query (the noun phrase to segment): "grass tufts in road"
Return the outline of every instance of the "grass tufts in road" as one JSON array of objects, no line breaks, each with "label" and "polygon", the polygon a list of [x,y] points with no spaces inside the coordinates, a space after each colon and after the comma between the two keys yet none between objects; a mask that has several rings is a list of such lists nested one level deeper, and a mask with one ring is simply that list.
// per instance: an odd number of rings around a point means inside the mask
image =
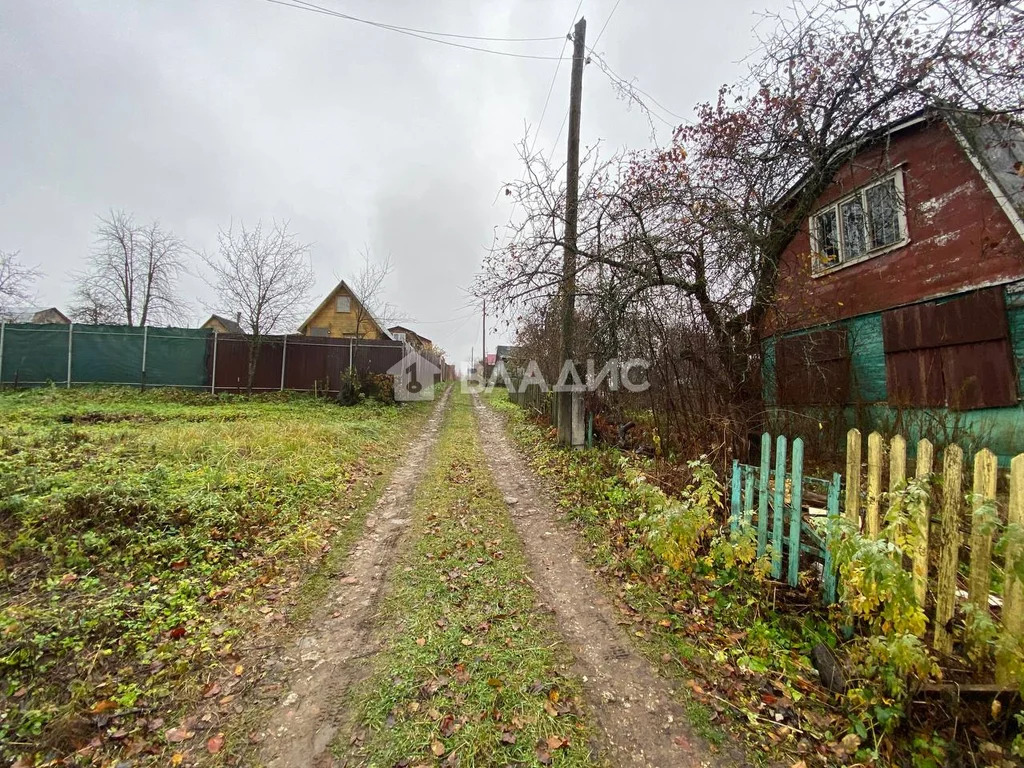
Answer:
[{"label": "grass tufts in road", "polygon": [[449,766],[539,765],[582,766],[595,764],[579,683],[568,674],[572,656],[559,641],[550,616],[538,608],[527,574],[527,565],[504,500],[490,476],[479,440],[468,395],[457,395],[441,435],[437,459],[417,493],[410,546],[397,565],[384,611],[389,633],[362,701],[363,755],[371,766],[406,766],[430,764]]}]

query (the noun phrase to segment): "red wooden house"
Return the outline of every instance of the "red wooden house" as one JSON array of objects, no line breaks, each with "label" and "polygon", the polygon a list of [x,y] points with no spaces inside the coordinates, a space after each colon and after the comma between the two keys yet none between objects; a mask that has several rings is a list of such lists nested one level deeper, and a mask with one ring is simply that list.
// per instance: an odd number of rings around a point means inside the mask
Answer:
[{"label": "red wooden house", "polygon": [[[1006,120],[924,112],[894,125],[857,153],[837,175],[781,258],[774,304],[761,331],[764,351],[764,395],[778,413],[802,414],[815,427],[827,417],[844,429],[851,426],[950,440],[981,441],[1003,456],[1024,450],[1024,409],[1019,398],[1024,390],[1024,130]],[[841,408],[842,420],[823,410]]]}]

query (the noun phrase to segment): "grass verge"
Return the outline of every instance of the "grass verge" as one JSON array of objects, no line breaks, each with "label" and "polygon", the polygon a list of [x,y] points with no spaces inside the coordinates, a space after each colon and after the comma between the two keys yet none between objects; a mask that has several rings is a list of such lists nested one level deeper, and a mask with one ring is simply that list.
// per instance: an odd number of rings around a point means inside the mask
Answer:
[{"label": "grass verge", "polygon": [[[377,657],[374,674],[363,691],[360,704],[362,732],[357,738],[361,755],[371,766],[444,765],[451,766],[536,765],[583,766],[596,764],[579,684],[567,671],[573,659],[560,642],[549,615],[538,608],[527,576],[527,564],[503,499],[490,476],[475,427],[469,395],[457,394],[441,434],[436,460],[417,492],[410,547],[397,563],[383,610],[387,632],[385,648]],[[350,749],[347,741],[338,751]]]},{"label": "grass verge", "polygon": [[[810,659],[811,649],[816,642],[835,643],[836,638],[814,593],[781,592],[742,580],[707,557],[677,572],[667,568],[650,550],[639,517],[647,510],[624,470],[626,465],[652,475],[657,474],[647,458],[629,456],[609,447],[576,452],[557,449],[546,428],[530,419],[522,409],[507,400],[503,390],[495,390],[486,401],[504,415],[508,430],[538,475],[550,479],[557,503],[584,540],[586,558],[616,602],[622,624],[628,625],[635,644],[664,674],[681,680],[683,704],[694,730],[713,743],[742,738],[751,760],[822,765],[835,758],[837,743],[851,725],[820,685]],[[794,611],[773,611],[776,598],[800,602]]]},{"label": "grass verge", "polygon": [[[236,665],[235,648],[255,625],[272,628],[284,619],[281,596],[304,584],[304,576],[319,565],[324,579],[346,553],[408,432],[426,416],[427,407],[386,407],[367,402],[349,409],[306,396],[280,395],[251,398],[159,391],[41,389],[0,393],[0,562],[3,582],[0,621],[0,757],[29,765],[76,753],[78,761],[157,754],[179,735],[163,726],[203,697],[203,680],[232,667],[240,679],[248,673]],[[309,613],[318,593],[315,579],[296,591],[296,618]]]}]

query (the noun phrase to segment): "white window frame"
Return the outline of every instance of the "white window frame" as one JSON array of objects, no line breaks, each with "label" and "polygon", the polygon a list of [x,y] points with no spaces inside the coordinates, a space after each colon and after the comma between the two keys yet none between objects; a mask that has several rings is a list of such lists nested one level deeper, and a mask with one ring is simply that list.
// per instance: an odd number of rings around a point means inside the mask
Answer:
[{"label": "white window frame", "polygon": [[[337,296],[336,298],[335,309],[336,313],[342,313],[346,314],[351,313],[351,297],[347,296]],[[345,303],[345,309],[340,309],[343,300]]]},{"label": "white window frame", "polygon": [[[902,167],[898,167],[879,178],[873,180],[850,193],[813,212],[808,220],[811,248],[811,271],[813,277],[820,277],[876,257],[905,246],[910,242],[906,213],[907,208]],[[870,228],[869,211],[866,194],[868,190],[893,180],[898,201],[898,224],[901,236],[895,242],[874,248],[868,247],[863,254],[851,259],[844,258],[843,249],[844,237],[841,207],[846,203],[854,199],[860,198],[865,220],[865,233],[866,245],[870,242]],[[820,256],[822,249],[819,243],[817,221],[818,217],[831,211],[835,213],[837,229],[839,256],[837,263],[822,265]]]}]

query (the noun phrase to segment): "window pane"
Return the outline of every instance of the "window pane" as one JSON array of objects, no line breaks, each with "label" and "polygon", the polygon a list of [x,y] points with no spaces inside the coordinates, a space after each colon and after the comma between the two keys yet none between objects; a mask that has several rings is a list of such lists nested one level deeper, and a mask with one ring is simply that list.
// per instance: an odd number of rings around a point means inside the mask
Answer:
[{"label": "window pane", "polygon": [[339,313],[346,313],[350,312],[350,297],[343,296],[337,298],[336,303],[336,311]]},{"label": "window pane", "polygon": [[841,205],[843,248],[843,260],[850,260],[855,259],[864,254],[866,250],[865,243],[865,219],[862,202],[859,197]]},{"label": "window pane", "polygon": [[898,196],[894,179],[890,179],[867,189],[865,195],[867,202],[870,226],[871,248],[877,248],[897,242],[901,239],[899,215],[901,202]]},{"label": "window pane", "polygon": [[815,217],[817,241],[817,245],[819,252],[819,266],[824,267],[839,263],[839,242],[837,220],[835,208],[820,214]]}]

